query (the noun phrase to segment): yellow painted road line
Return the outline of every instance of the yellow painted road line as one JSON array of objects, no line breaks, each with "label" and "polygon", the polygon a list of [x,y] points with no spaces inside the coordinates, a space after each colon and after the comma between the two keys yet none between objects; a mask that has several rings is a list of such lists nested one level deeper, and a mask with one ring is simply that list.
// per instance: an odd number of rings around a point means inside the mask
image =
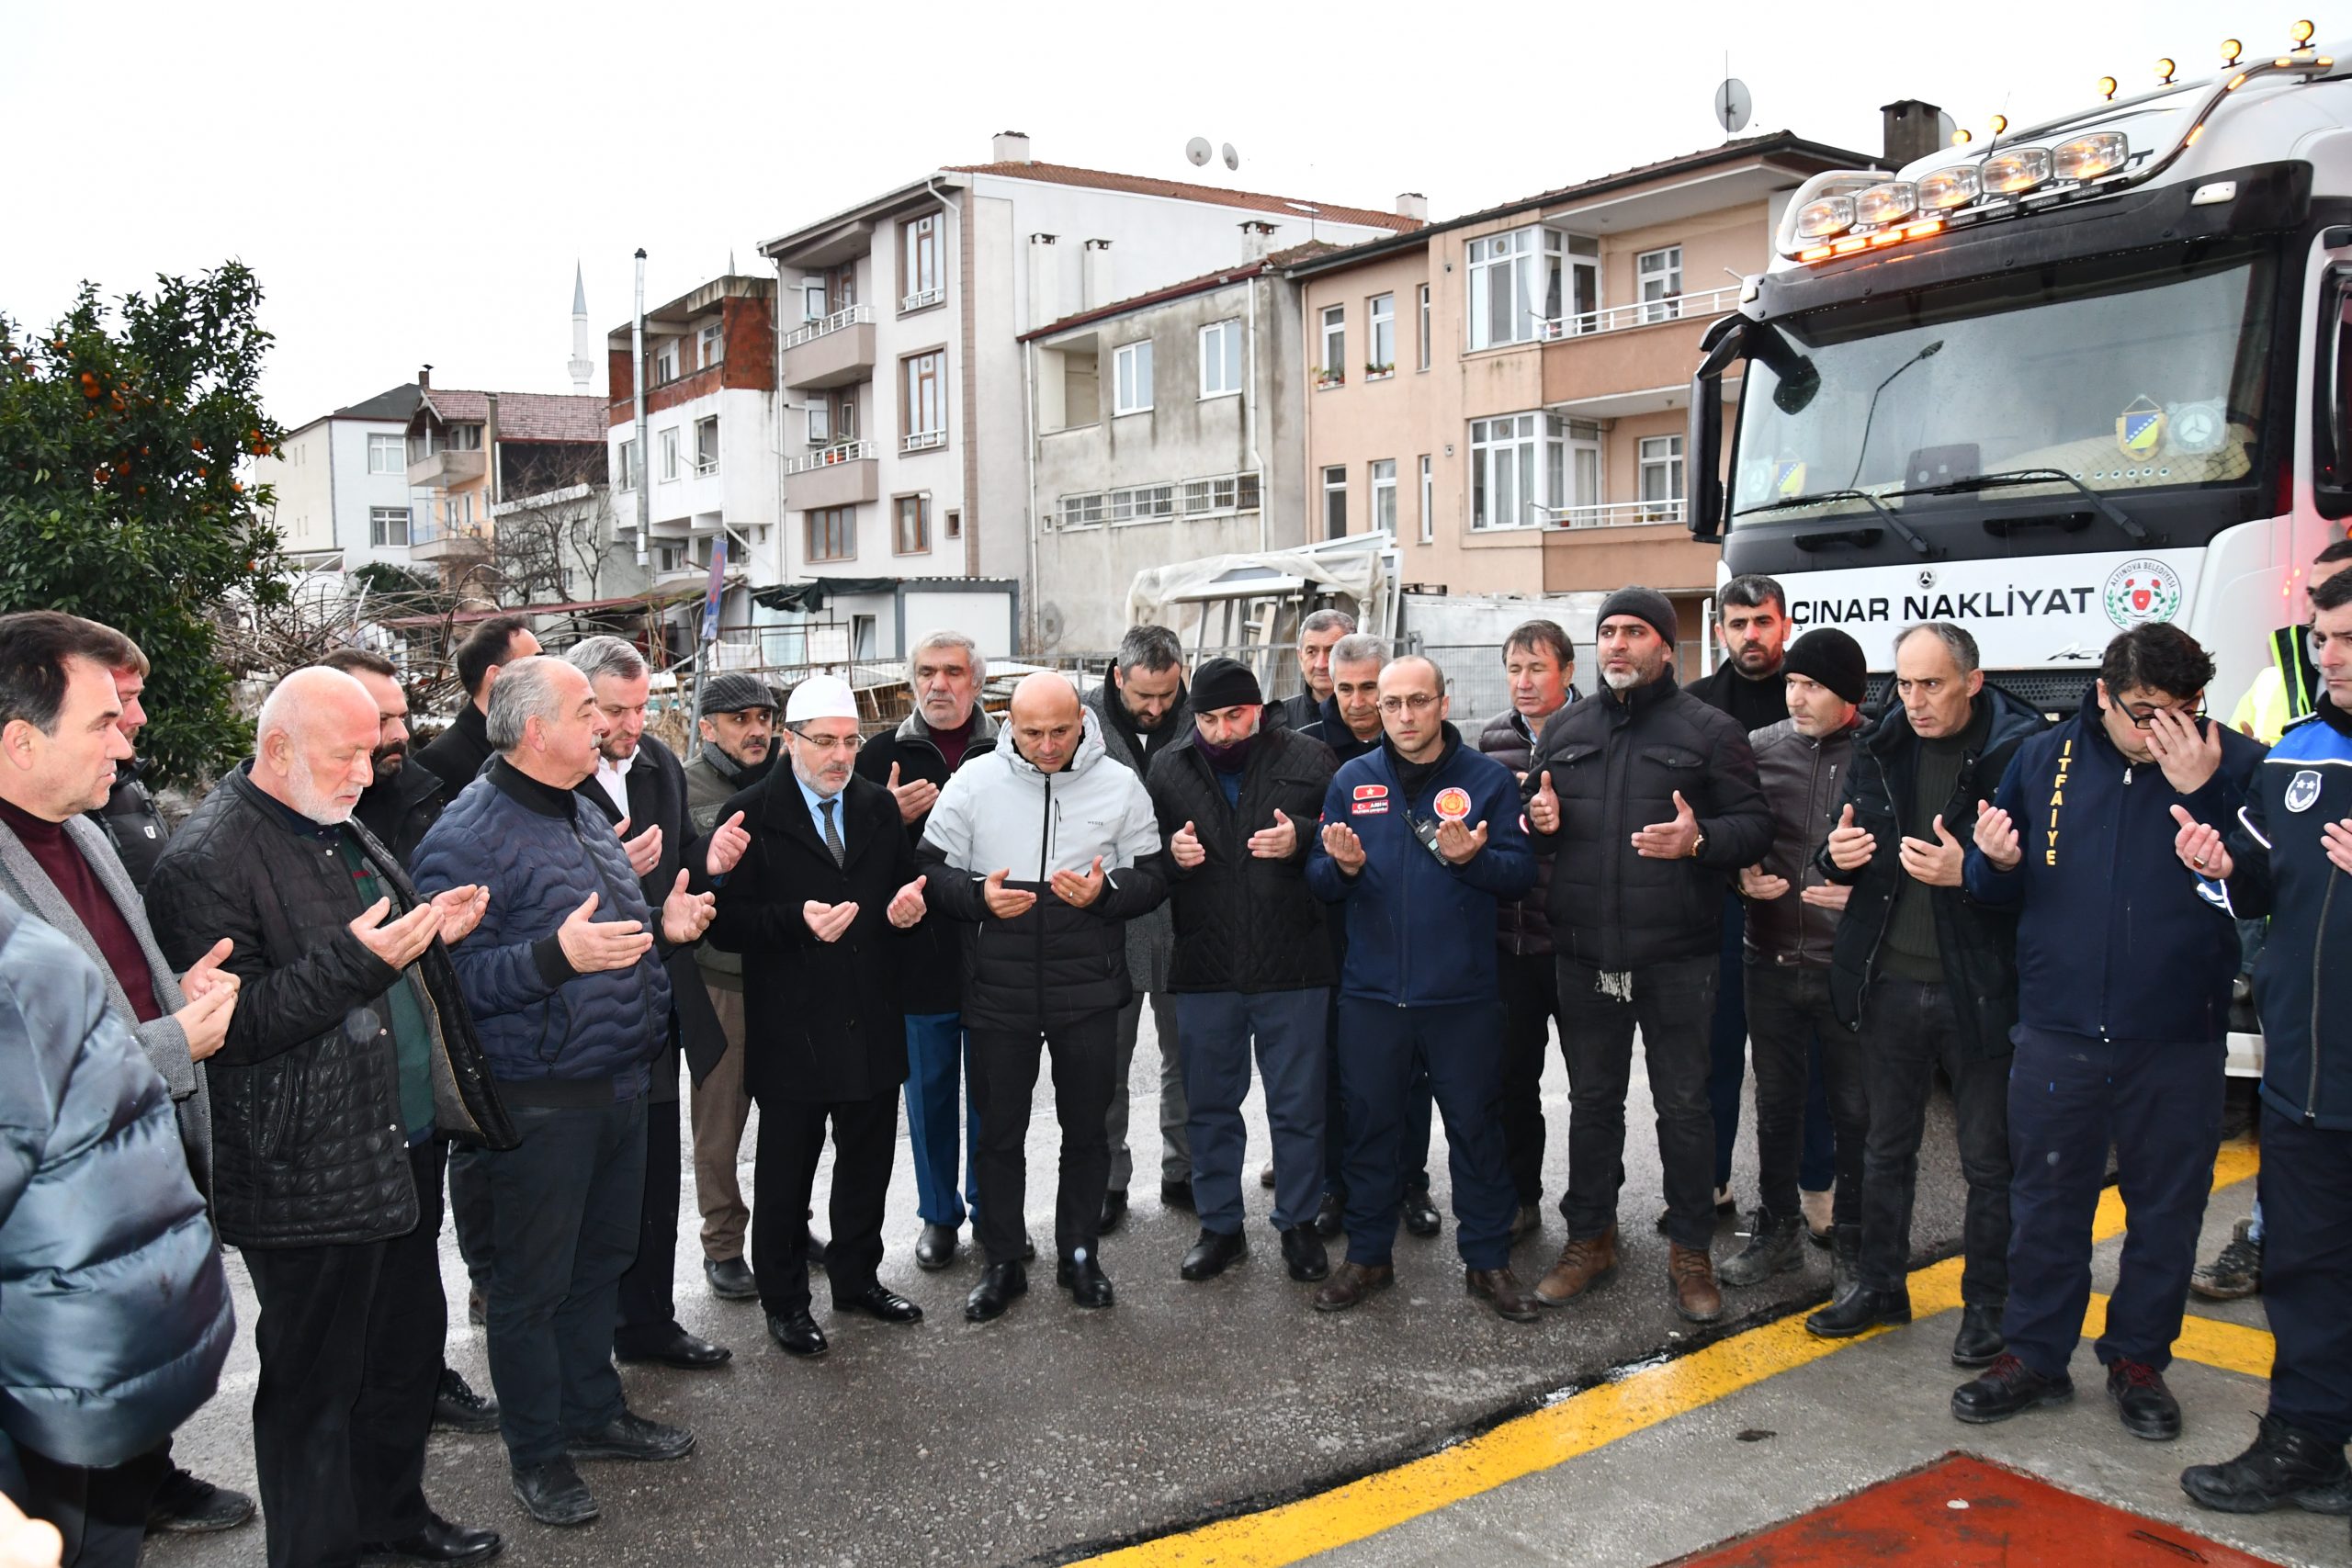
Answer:
[{"label": "yellow painted road line", "polygon": [[[2274,1336],[2265,1330],[2223,1320],[2192,1314],[2184,1317],[2181,1332],[2171,1348],[2176,1359],[2190,1361],[2267,1381],[2275,1353]],[[2090,1299],[2083,1333],[2085,1339],[2095,1339],[2104,1332],[2109,1296],[2095,1292]]]},{"label": "yellow painted road line", "polygon": [[[1085,1561],[1102,1568],[1278,1568],[1375,1534],[1589,1452],[1889,1330],[1842,1340],[1822,1340],[1804,1332],[1802,1315],[1793,1314],[1660,1364],[1646,1366],[1430,1454],[1293,1503],[1111,1551]],[[2258,1332],[2208,1319],[2190,1319],[2177,1355],[2241,1371],[2255,1348],[2246,1337]],[[1962,1260],[1956,1257],[1914,1271],[1908,1280],[1917,1316],[1958,1306]],[[2222,1148],[2213,1176],[2216,1190],[2254,1175],[2259,1159],[2251,1145],[2233,1144]],[[2123,1207],[2112,1188],[2102,1195],[2093,1230],[2096,1242],[2123,1234]],[[2267,1348],[2255,1376],[2267,1375]],[[2093,1303],[2103,1322],[2104,1298]]]}]

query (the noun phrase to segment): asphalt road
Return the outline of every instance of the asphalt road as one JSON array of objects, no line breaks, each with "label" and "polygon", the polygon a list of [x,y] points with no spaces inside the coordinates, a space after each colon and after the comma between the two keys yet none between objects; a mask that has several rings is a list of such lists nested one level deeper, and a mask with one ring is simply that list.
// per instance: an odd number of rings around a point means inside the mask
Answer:
[{"label": "asphalt road", "polygon": [[[913,1266],[914,1193],[903,1146],[894,1175],[883,1280],[925,1306],[928,1321],[909,1328],[828,1315],[821,1278],[815,1293],[833,1352],[815,1363],[795,1362],[768,1343],[758,1304],[718,1302],[702,1280],[689,1169],[676,1299],[686,1327],[734,1348],[735,1360],[713,1373],[624,1369],[632,1408],[696,1431],[697,1451],[674,1465],[582,1464],[604,1514],[592,1527],[562,1532],[532,1524],[511,1499],[497,1437],[434,1437],[425,1490],[445,1517],[501,1529],[515,1564],[1050,1562],[1306,1493],[1391,1464],[1635,1363],[1695,1343],[1668,1302],[1657,1154],[1639,1060],[1631,1098],[1620,1276],[1583,1303],[1527,1325],[1506,1323],[1464,1293],[1451,1218],[1437,1239],[1397,1238],[1398,1286],[1345,1314],[1317,1314],[1284,1272],[1255,1172],[1267,1146],[1261,1101],[1250,1101],[1250,1257],[1217,1280],[1188,1285],[1176,1271],[1197,1222],[1158,1204],[1157,1063],[1148,1010],[1130,1088],[1137,1179],[1129,1223],[1102,1248],[1119,1302],[1110,1312],[1080,1312],[1051,1284],[1051,1202],[1057,1133],[1043,1077],[1031,1140],[1030,1226],[1049,1260],[1009,1317],[983,1327],[963,1322],[960,1303],[979,1271],[969,1251],[938,1275]],[[252,1297],[242,1266],[232,1257],[242,1331],[218,1397],[179,1433],[176,1457],[204,1477],[251,1490]],[[1960,1234],[1962,1192],[1947,1105],[1939,1095],[1928,1132],[1913,1241],[1918,1261],[1951,1250]],[[1550,1131],[1544,1228],[1513,1255],[1523,1280],[1541,1274],[1566,1237],[1553,1201],[1566,1174],[1566,1077],[1555,1049],[1543,1089]],[[1728,1297],[1720,1333],[1827,1296],[1828,1255],[1808,1247],[1805,1269]],[[259,1524],[220,1537],[158,1540],[146,1559],[159,1568],[232,1568],[265,1561]],[[484,1343],[463,1314],[464,1273],[445,1229],[442,1276],[451,1302],[448,1359],[486,1392]],[[1755,1164],[1745,1122],[1735,1189],[1752,1202]],[[1441,1210],[1447,1187],[1441,1134],[1431,1159]],[[1737,1245],[1728,1220],[1718,1232],[1718,1258]]]}]

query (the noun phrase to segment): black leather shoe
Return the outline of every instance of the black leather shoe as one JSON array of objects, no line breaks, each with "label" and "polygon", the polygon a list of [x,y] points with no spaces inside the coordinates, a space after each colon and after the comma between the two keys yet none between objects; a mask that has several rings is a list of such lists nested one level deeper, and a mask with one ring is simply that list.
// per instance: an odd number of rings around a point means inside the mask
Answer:
[{"label": "black leather shoe", "polygon": [[1191,1179],[1174,1180],[1162,1179],[1160,1188],[1162,1207],[1194,1212],[1196,1204]]},{"label": "black leather shoe", "polygon": [[2133,1436],[2149,1441],[2168,1441],[2179,1437],[2182,1427],[2180,1407],[2158,1371],[2145,1364],[2120,1359],[2108,1368],[2107,1393],[2117,1404],[2123,1426]]},{"label": "black leather shoe", "polygon": [[952,1266],[958,1250],[959,1239],[958,1228],[952,1225],[926,1223],[922,1228],[915,1248],[915,1260],[920,1268],[927,1271],[936,1271]]},{"label": "black leather shoe", "polygon": [[486,1529],[453,1525],[435,1515],[430,1515],[425,1529],[409,1537],[384,1542],[362,1542],[358,1549],[362,1555],[398,1557],[424,1562],[455,1564],[484,1561],[499,1552],[503,1543],[498,1532]]},{"label": "black leather shoe", "polygon": [[1248,1250],[1245,1236],[1240,1233],[1224,1233],[1204,1228],[1195,1242],[1184,1256],[1180,1268],[1181,1278],[1189,1281],[1205,1280],[1220,1274],[1233,1263],[1246,1257]]},{"label": "black leather shoe", "polygon": [[788,1354],[799,1359],[811,1359],[824,1356],[829,1348],[827,1338],[806,1308],[784,1313],[770,1312],[767,1315],[768,1332],[776,1344]]},{"label": "black leather shoe", "polygon": [[722,1300],[736,1301],[757,1299],[758,1292],[755,1280],[744,1258],[739,1256],[725,1259],[706,1259],[704,1269],[707,1280],[713,1293]]},{"label": "black leather shoe", "polygon": [[1128,1207],[1128,1196],[1125,1189],[1114,1189],[1106,1190],[1098,1219],[1098,1235],[1112,1235],[1125,1220]]},{"label": "black leather shoe", "polygon": [[1954,1366],[1967,1368],[1990,1366],[2007,1350],[2006,1339],[2002,1331],[2003,1308],[1964,1303],[1960,1326],[1956,1334],[1951,1359]]},{"label": "black leather shoe", "polygon": [[2075,1392],[2070,1377],[2063,1373],[2053,1378],[2036,1373],[2014,1355],[2003,1352],[1978,1377],[1953,1392],[1951,1404],[1952,1416],[1963,1423],[1980,1425],[2000,1422],[2029,1409],[2071,1402]]},{"label": "black leather shoe", "polygon": [[1499,1316],[1513,1322],[1534,1322],[1541,1314],[1537,1299],[1521,1286],[1510,1268],[1506,1266],[1491,1270],[1465,1269],[1465,1290],[1471,1296],[1487,1301]]},{"label": "black leather shoe", "polygon": [[731,1359],[731,1350],[681,1329],[658,1340],[626,1350],[616,1350],[616,1359],[624,1363],[653,1363],[682,1370],[707,1371],[724,1364]]},{"label": "black leather shoe", "polygon": [[460,1373],[445,1366],[438,1376],[432,1429],[474,1434],[496,1431],[500,1423],[497,1402],[476,1393]]},{"label": "black leather shoe", "polygon": [[922,1322],[923,1315],[922,1306],[877,1283],[853,1295],[834,1297],[834,1313],[858,1313],[888,1324],[906,1325]]},{"label": "black leather shoe", "polygon": [[1027,1292],[1026,1269],[1021,1262],[990,1265],[986,1268],[979,1281],[967,1295],[965,1310],[967,1319],[975,1323],[992,1321],[1007,1313],[1013,1299]]},{"label": "black leather shoe", "polygon": [[560,1457],[539,1464],[513,1466],[510,1482],[513,1495],[534,1520],[555,1528],[585,1525],[598,1517],[601,1509],[569,1459]]},{"label": "black leather shoe", "polygon": [[1107,1308],[1114,1304],[1112,1284],[1101,1269],[1098,1260],[1088,1251],[1082,1250],[1057,1262],[1057,1283],[1070,1292],[1077,1306],[1091,1309]]},{"label": "black leather shoe", "polygon": [[696,1441],[691,1430],[650,1420],[626,1409],[597,1432],[571,1438],[567,1443],[567,1455],[573,1459],[596,1459],[643,1461],[669,1461],[682,1459],[693,1451]]},{"label": "black leather shoe", "polygon": [[1276,1174],[1273,1162],[1270,1159],[1262,1163],[1260,1172],[1260,1185],[1266,1189],[1272,1189],[1276,1184]]},{"label": "black leather shoe", "polygon": [[254,1503],[248,1495],[201,1480],[186,1470],[175,1467],[151,1499],[145,1528],[147,1533],[193,1534],[214,1533],[240,1527],[254,1517]]},{"label": "black leather shoe", "polygon": [[1438,1235],[1442,1225],[1441,1216],[1430,1201],[1430,1192],[1426,1189],[1408,1192],[1402,1199],[1400,1216],[1404,1228],[1414,1236],[1426,1238]]},{"label": "black leather shoe", "polygon": [[1828,1306],[1807,1316],[1804,1326],[1808,1332],[1819,1337],[1839,1338],[1852,1337],[1879,1326],[1908,1324],[1912,1319],[1912,1307],[1906,1290],[1879,1291],[1858,1287]]},{"label": "black leather shoe", "polygon": [[1517,1206],[1510,1231],[1510,1241],[1514,1244],[1527,1235],[1541,1230],[1542,1215],[1540,1205],[1536,1203],[1521,1203]]},{"label": "black leather shoe", "polygon": [[2274,1417],[2262,1416],[2255,1442],[2242,1454],[2224,1463],[2188,1467],[2179,1478],[2183,1490],[2197,1505],[2211,1510],[2245,1514],[2267,1511],[2287,1504],[2323,1515],[2352,1515],[2352,1472],[2347,1470],[2343,1446],[2301,1431]]},{"label": "black leather shoe", "polygon": [[1337,1236],[1343,1231],[1345,1201],[1343,1194],[1327,1191],[1322,1198],[1312,1225],[1317,1235],[1327,1240]]},{"label": "black leather shoe", "polygon": [[1321,1239],[1312,1225],[1301,1224],[1283,1230],[1281,1234],[1282,1249],[1290,1278],[1300,1282],[1317,1282],[1326,1279],[1329,1271],[1328,1254]]}]

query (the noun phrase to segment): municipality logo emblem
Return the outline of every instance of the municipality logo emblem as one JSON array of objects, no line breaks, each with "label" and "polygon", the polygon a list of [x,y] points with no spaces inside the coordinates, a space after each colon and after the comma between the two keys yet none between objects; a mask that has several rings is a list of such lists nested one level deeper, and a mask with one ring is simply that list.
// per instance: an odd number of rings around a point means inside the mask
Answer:
[{"label": "municipality logo emblem", "polygon": [[2290,781],[2285,793],[2283,804],[2290,813],[2301,813],[2308,810],[2317,803],[2322,792],[2323,780],[2319,772],[2311,768],[2299,771]]},{"label": "municipality logo emblem", "polygon": [[2123,562],[2108,577],[2102,593],[2102,604],[2114,626],[2126,630],[2149,623],[2172,621],[2180,608],[2183,588],[2177,572],[2164,561],[2151,558],[2137,558]]}]

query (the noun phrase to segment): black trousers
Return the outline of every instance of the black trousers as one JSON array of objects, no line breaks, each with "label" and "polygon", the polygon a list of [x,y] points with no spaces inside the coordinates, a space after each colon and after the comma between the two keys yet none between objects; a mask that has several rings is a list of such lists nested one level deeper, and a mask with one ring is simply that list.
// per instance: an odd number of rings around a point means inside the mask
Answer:
[{"label": "black trousers", "polygon": [[[32,1450],[17,1448],[13,1453],[20,1474],[0,1489],[27,1516],[51,1523],[62,1535],[62,1568],[134,1568],[139,1560],[150,1502],[170,1466],[162,1450],[116,1466],[96,1469],[57,1463]],[[0,1464],[0,1478],[6,1478],[6,1467]]]},{"label": "black trousers", "polygon": [[449,1213],[460,1255],[474,1291],[486,1291],[490,1277],[493,1226],[486,1150],[462,1145],[449,1151],[447,1174]]},{"label": "black trousers", "polygon": [[1559,1021],[1564,1061],[1568,1057],[1567,1022],[1559,1002],[1555,960],[1551,954],[1498,953],[1501,1017],[1503,1096],[1500,1115],[1509,1173],[1520,1205],[1536,1205],[1542,1199],[1542,1169],[1547,1130],[1541,1102],[1541,1085],[1554,1021]]},{"label": "black trousers", "polygon": [[648,1101],[643,1196],[634,1260],[618,1284],[619,1320],[614,1336],[614,1349],[623,1355],[653,1351],[683,1332],[676,1320],[673,1293],[682,1190],[682,1153],[679,1101],[654,1099]]},{"label": "black trousers", "polygon": [[1751,952],[1745,969],[1746,1014],[1756,1076],[1757,1125],[1761,1206],[1772,1220],[1796,1219],[1801,1213],[1800,1179],[1807,1133],[1811,1063],[1817,1057],[1834,1132],[1833,1223],[1860,1224],[1862,1174],[1870,1111],[1858,1033],[1840,1025],[1831,1000],[1829,968],[1783,965]]},{"label": "black trousers", "polygon": [[269,1568],[343,1568],[356,1562],[360,1542],[395,1540],[424,1529],[430,1517],[421,1483],[447,1325],[436,1260],[445,1145],[430,1138],[410,1150],[421,1219],[404,1236],[368,1244],[243,1249],[260,1308],[254,1334],[260,1373],[254,1404],[254,1447]]},{"label": "black trousers", "polygon": [[1025,1245],[1025,1143],[1042,1049],[1051,1053],[1056,1112],[1061,1134],[1055,1242],[1061,1258],[1095,1251],[1102,1202],[1108,1187],[1110,1155],[1105,1120],[1115,1075],[1117,1012],[1107,1010],[1035,1032],[984,1029],[967,1024],[970,1087],[979,1117],[978,1176],[980,1208],[976,1231],[989,1265],[1019,1261]]},{"label": "black trousers", "polygon": [[1718,959],[1713,954],[1634,970],[1630,1001],[1600,991],[1600,971],[1569,958],[1557,959],[1559,1000],[1568,1025],[1566,1037],[1571,1085],[1570,1163],[1566,1215],[1572,1238],[1596,1238],[1617,1224],[1634,1030],[1639,1025],[1660,1152],[1669,1237],[1685,1248],[1709,1248],[1714,1228],[1713,1196],[1713,1121],[1708,1100],[1710,1021],[1714,1010]]},{"label": "black trousers", "polygon": [[1872,980],[1860,1003],[1860,1032],[1869,1106],[1862,1204],[1862,1252],[1858,1273],[1864,1287],[1883,1292],[1904,1289],[1920,1145],[1938,1066],[1952,1083],[1959,1154],[1967,1188],[1962,1299],[1970,1305],[2002,1306],[2007,1299],[2011,1168],[2007,1122],[2009,1056],[1972,1056],[1959,1037],[1956,1016],[1945,987],[1882,976]]},{"label": "black trousers", "polygon": [[2314,1128],[2281,1112],[2266,1099],[2261,1109],[2258,1193],[2264,1223],[2262,1299],[2276,1344],[2267,1414],[2330,1444],[2352,1442],[2352,1208],[2344,1199],[2352,1189],[2352,1131]]},{"label": "black trousers", "polygon": [[811,1102],[761,1095],[751,1245],[752,1263],[764,1310],[771,1314],[806,1311],[810,1302],[807,1260],[809,1232],[806,1217],[830,1120],[835,1152],[829,1208],[831,1228],[825,1263],[834,1301],[855,1297],[875,1284],[884,1250],[882,1232],[898,1128],[899,1086],[877,1096],[844,1102]]}]

